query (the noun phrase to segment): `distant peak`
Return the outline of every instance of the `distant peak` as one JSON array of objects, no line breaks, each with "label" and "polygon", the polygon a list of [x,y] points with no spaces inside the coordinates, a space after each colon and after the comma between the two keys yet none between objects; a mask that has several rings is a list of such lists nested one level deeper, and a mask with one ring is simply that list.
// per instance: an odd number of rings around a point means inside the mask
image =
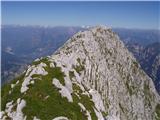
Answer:
[{"label": "distant peak", "polygon": [[111,29],[111,28],[105,25],[96,25],[98,26],[94,26],[93,28],[98,29]]}]

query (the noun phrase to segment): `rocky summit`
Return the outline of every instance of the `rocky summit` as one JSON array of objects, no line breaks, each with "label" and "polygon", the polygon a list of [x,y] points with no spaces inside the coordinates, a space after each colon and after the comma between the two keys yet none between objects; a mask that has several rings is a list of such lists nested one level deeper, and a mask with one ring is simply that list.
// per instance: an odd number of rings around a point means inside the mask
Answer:
[{"label": "rocky summit", "polygon": [[37,59],[30,65],[26,71],[21,75],[10,83],[3,86],[2,89],[1,96],[2,108],[0,116],[2,120],[160,120],[160,98],[156,91],[152,80],[141,68],[139,64],[133,56],[119,39],[119,38],[111,29],[104,26],[98,26],[85,31],[80,31],[72,37],[60,48],[52,55],[44,58]]}]

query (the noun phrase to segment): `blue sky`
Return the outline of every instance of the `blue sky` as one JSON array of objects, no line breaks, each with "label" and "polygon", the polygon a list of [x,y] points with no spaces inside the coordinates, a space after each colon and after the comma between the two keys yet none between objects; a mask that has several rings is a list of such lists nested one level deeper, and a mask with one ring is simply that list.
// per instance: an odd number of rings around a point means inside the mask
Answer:
[{"label": "blue sky", "polygon": [[13,2],[9,1],[7,2],[2,2],[2,24],[11,24],[30,25],[34,25],[57,26],[70,26],[93,25],[101,25],[99,24],[107,25],[113,27],[133,28],[150,29],[158,29],[158,26],[160,22],[159,18],[160,10],[160,2],[150,2],[152,1],[144,2],[128,2],[130,1],[122,2],[68,2],[52,2],[54,1],[46,2],[43,1],[39,2],[32,2],[34,1],[26,2],[23,1],[19,2]]}]

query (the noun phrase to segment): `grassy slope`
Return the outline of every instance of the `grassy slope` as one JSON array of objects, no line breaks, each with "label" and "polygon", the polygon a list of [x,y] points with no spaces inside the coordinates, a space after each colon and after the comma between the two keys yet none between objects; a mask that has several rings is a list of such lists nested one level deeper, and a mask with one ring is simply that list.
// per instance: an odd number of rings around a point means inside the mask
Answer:
[{"label": "grassy slope", "polygon": [[[24,79],[24,74],[14,80],[9,84],[4,85],[2,88],[2,109],[4,112],[6,103],[11,101],[12,100],[16,103],[17,98],[21,98],[25,100],[27,104],[23,111],[24,114],[27,115],[27,119],[29,120],[33,119],[34,116],[36,116],[42,120],[50,120],[58,116],[65,116],[73,120],[87,120],[87,116],[85,115],[86,111],[81,111],[80,105],[79,107],[78,102],[81,102],[91,114],[91,116],[93,120],[97,120],[97,118],[95,114],[93,109],[94,103],[90,100],[91,98],[90,97],[86,95],[82,95],[82,91],[78,93],[80,97],[79,99],[74,93],[72,94],[74,102],[68,102],[67,98],[61,96],[61,95],[58,90],[52,83],[53,78],[57,78],[64,86],[64,78],[65,76],[60,67],[56,67],[52,68],[49,67],[50,62],[45,58],[37,62],[33,62],[34,65],[38,65],[41,61],[47,64],[47,68],[46,66],[45,69],[49,74],[45,76],[37,75],[31,76],[34,78],[39,78],[43,80],[35,79],[35,84],[29,86],[29,89],[26,94],[21,94],[20,91],[21,85]],[[11,89],[10,84],[12,83],[16,83],[17,80],[21,81],[14,88],[11,94],[8,94]],[[74,86],[73,88],[74,92],[80,91],[80,88],[75,85]],[[16,109],[16,105],[15,103],[15,107]]]}]

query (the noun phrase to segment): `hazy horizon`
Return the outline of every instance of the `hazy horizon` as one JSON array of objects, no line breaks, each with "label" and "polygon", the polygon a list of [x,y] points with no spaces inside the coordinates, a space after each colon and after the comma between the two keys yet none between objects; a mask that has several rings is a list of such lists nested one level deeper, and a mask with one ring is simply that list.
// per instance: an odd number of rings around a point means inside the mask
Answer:
[{"label": "hazy horizon", "polygon": [[[2,26],[13,26],[17,27],[15,26],[19,27],[17,26],[22,27],[42,27],[47,28],[62,27],[85,27],[83,28],[88,27],[104,26],[102,25],[104,24],[98,25],[91,25],[93,26],[85,25],[86,26],[81,25],[73,26],[69,25],[71,26],[67,25],[59,25],[51,26],[47,25],[49,26],[41,25],[29,25],[15,24],[3,24],[0,26],[4,27]],[[134,28],[120,27],[114,27],[105,25],[105,26],[110,28],[113,29],[123,29],[138,30],[156,30],[160,31],[160,28]]]},{"label": "hazy horizon", "polygon": [[68,2],[42,1],[38,2],[30,1],[14,1],[16,2],[10,1],[2,1],[2,25],[9,25],[32,26],[42,26],[46,27],[67,26],[91,26],[104,25],[108,26],[112,28],[116,28],[137,29],[160,29],[159,26],[160,23],[159,16],[160,9],[159,8],[160,2],[156,1],[142,2],[133,1],[131,2],[127,1],[123,2],[110,2],[104,1],[98,2],[76,2],[70,1],[72,2]]}]

